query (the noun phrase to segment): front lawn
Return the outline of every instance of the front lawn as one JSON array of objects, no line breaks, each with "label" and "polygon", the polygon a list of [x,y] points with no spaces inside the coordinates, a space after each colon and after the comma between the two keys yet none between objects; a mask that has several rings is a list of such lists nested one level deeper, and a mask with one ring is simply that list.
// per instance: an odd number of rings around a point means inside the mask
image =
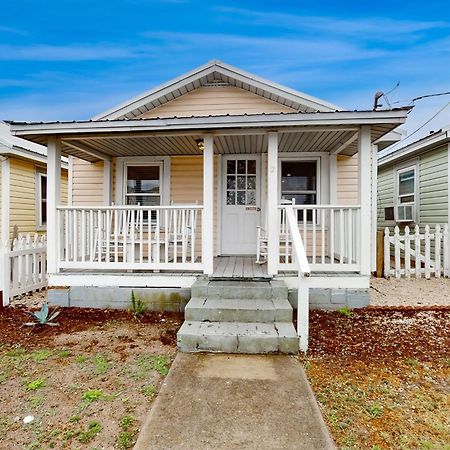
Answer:
[{"label": "front lawn", "polygon": [[[62,326],[30,329],[21,325],[30,319],[21,308],[8,308],[0,312],[0,418],[0,448],[15,449],[42,449],[47,448],[66,449],[127,449],[133,446],[139,430],[175,355],[176,331],[180,325],[180,317],[176,315],[145,314],[140,321],[134,320],[129,312],[121,311],[106,311],[65,308],[57,319]],[[28,424],[23,421],[28,416],[32,416]]]},{"label": "front lawn", "polygon": [[311,341],[309,355],[303,359],[308,376],[337,446],[342,449],[437,449],[450,449],[449,439],[450,433],[450,308],[397,309],[393,308],[369,308],[352,312],[349,316],[338,312],[311,312]]}]

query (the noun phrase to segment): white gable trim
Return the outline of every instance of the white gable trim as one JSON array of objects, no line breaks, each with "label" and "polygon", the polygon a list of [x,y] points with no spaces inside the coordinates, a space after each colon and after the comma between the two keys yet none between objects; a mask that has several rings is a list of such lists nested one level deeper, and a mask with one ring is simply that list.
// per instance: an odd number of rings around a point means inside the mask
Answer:
[{"label": "white gable trim", "polygon": [[[328,112],[342,109],[335,105],[304,93],[297,91],[254,75],[218,61],[212,61],[168,82],[154,88],[92,118],[92,120],[111,119],[116,119],[142,108],[164,96],[171,94],[179,89],[187,91],[186,86],[197,81],[201,78],[216,72],[250,86],[253,86],[257,92],[267,93],[288,101],[300,104],[310,109]],[[262,95],[263,98],[271,98]]]}]

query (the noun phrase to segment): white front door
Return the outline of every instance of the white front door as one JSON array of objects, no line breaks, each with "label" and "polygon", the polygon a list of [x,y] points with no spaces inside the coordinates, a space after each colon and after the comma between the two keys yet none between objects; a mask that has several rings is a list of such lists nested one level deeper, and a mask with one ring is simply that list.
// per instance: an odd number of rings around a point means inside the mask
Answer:
[{"label": "white front door", "polygon": [[260,223],[260,159],[259,155],[225,155],[223,161],[222,188],[221,192],[222,200],[221,253],[225,255],[252,255],[256,253],[256,228]]}]

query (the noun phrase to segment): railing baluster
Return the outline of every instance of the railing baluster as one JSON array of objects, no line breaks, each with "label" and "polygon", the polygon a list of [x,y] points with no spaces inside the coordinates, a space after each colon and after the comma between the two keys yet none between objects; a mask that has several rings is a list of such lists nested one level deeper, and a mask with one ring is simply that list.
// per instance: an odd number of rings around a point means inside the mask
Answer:
[{"label": "railing baluster", "polygon": [[329,229],[330,249],[330,254],[331,264],[335,264],[335,234],[334,219],[335,211],[334,209],[330,209],[330,225]]},{"label": "railing baluster", "polygon": [[352,251],[353,231],[352,214],[352,210],[348,208],[347,213],[347,220],[348,224],[347,231],[347,263],[350,264],[352,263]]},{"label": "railing baluster", "polygon": [[326,209],[321,209],[320,211],[321,231],[321,263],[324,264],[325,262],[325,213]]},{"label": "railing baluster", "polygon": [[313,209],[311,210],[312,216],[312,261],[314,265],[316,262],[316,215],[317,209]]},{"label": "railing baluster", "polygon": [[169,256],[169,235],[170,231],[169,229],[170,225],[168,221],[168,210],[165,210],[164,225],[164,237],[165,245],[164,243],[165,251],[165,258],[164,262],[168,264]]},{"label": "railing baluster", "polygon": [[155,262],[159,263],[160,261],[160,226],[161,228],[160,219],[160,211],[156,209],[156,231],[155,229],[156,235],[156,244],[155,255],[153,256],[155,260]]},{"label": "railing baluster", "polygon": [[143,263],[144,247],[144,231],[143,216],[143,212],[141,209],[139,212],[139,220],[140,240],[140,246],[139,244],[140,252],[140,261],[141,265]]},{"label": "railing baluster", "polygon": [[340,208],[339,215],[339,225],[338,229],[339,235],[339,261],[341,265],[344,263],[344,253],[345,249],[344,244],[344,212],[343,208]]}]

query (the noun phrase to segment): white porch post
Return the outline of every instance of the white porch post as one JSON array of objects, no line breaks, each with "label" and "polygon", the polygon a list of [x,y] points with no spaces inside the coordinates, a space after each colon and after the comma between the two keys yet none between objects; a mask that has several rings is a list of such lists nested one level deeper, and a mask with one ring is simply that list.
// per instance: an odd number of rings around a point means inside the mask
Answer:
[{"label": "white porch post", "polygon": [[377,194],[378,178],[377,180],[378,170],[377,162],[378,156],[378,145],[375,144],[371,146],[371,171],[372,175],[371,194],[371,259],[371,267],[370,271],[374,273],[377,269]]},{"label": "white porch post", "polygon": [[58,267],[58,242],[59,236],[57,212],[57,207],[60,203],[61,179],[61,145],[59,140],[54,137],[50,137],[48,141],[47,150],[47,270],[49,274],[53,274],[57,273]]},{"label": "white porch post", "polygon": [[371,224],[372,218],[371,191],[371,181],[372,177],[371,168],[371,156],[372,152],[371,139],[371,130],[369,125],[362,125],[359,133],[358,148],[359,196],[360,212],[359,248],[360,266],[360,271],[361,275],[370,275],[371,263],[371,232],[372,228]]},{"label": "white porch post", "polygon": [[267,260],[267,269],[269,275],[276,275],[278,270],[279,254],[279,225],[278,220],[279,216],[278,211],[278,132],[268,132],[268,139],[267,184],[267,202],[266,206],[267,222],[268,251]]},{"label": "white porch post", "polygon": [[203,200],[202,223],[202,260],[205,274],[210,275],[213,273],[214,242],[214,145],[213,141],[214,139],[212,134],[206,134],[204,138],[203,165]]},{"label": "white porch post", "polygon": [[7,306],[9,303],[10,279],[9,236],[10,208],[10,160],[7,158],[0,157],[1,169],[1,219],[0,242],[0,263],[2,267],[0,271],[0,291],[2,291],[3,302],[3,306]]},{"label": "white porch post", "polygon": [[108,206],[111,205],[111,161],[109,160],[104,160],[103,163],[104,164],[103,169],[103,187],[104,191],[103,193],[104,201],[104,205]]}]

